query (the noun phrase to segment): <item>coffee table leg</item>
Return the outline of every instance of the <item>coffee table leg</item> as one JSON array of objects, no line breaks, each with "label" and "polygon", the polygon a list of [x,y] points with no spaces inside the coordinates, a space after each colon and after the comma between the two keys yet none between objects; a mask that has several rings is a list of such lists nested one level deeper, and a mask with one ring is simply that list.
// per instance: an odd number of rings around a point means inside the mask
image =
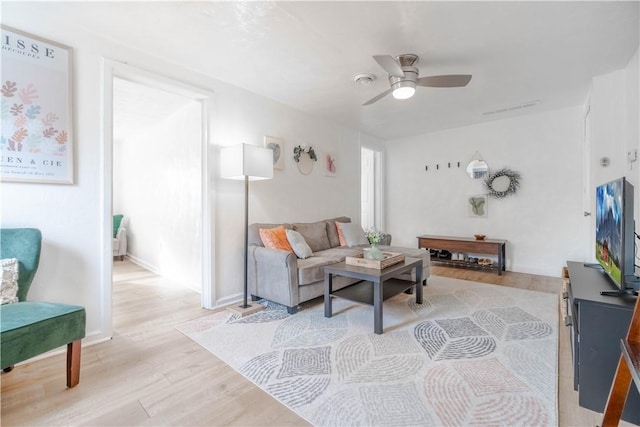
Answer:
[{"label": "coffee table leg", "polygon": [[416,304],[422,304],[423,300],[423,295],[422,276],[422,272],[423,268],[421,263],[420,265],[416,267],[415,271],[416,277],[416,286],[415,284],[416,292]]},{"label": "coffee table leg", "polygon": [[373,289],[374,311],[374,332],[377,334],[383,334],[383,290],[382,283],[379,279],[378,281],[373,282]]},{"label": "coffee table leg", "polygon": [[332,317],[332,303],[331,299],[332,287],[332,273],[325,273],[324,278],[324,314],[326,318]]}]

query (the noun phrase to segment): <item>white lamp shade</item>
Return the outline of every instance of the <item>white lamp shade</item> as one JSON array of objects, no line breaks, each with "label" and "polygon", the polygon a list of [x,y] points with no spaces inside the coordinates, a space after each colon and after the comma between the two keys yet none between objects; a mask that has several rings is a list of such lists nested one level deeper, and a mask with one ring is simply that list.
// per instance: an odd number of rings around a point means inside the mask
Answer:
[{"label": "white lamp shade", "polygon": [[221,165],[221,177],[231,179],[244,179],[246,175],[249,180],[272,179],[273,175],[273,152],[271,149],[253,145],[245,144],[236,145],[222,148],[220,157]]}]

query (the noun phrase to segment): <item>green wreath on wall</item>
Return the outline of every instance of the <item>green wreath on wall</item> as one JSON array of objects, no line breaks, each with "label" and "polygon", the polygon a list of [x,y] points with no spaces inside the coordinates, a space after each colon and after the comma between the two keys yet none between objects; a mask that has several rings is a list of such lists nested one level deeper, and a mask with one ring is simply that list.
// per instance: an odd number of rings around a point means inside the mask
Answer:
[{"label": "green wreath on wall", "polygon": [[488,196],[495,198],[503,198],[511,195],[515,195],[520,185],[521,174],[508,168],[503,168],[490,175],[485,179],[484,183]]}]

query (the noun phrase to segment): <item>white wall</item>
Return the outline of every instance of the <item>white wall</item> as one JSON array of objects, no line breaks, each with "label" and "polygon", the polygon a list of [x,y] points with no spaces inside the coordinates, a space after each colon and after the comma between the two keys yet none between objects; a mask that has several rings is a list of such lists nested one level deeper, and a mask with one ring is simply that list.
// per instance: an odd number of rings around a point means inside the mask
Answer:
[{"label": "white wall", "polygon": [[[417,246],[416,235],[425,234],[471,237],[476,233],[486,234],[490,238],[507,239],[507,270],[558,277],[566,260],[581,257],[582,253],[579,249],[584,242],[580,232],[583,219],[581,173],[582,107],[566,109],[514,118],[412,137],[387,143],[387,230],[392,233],[394,244]],[[482,180],[471,180],[466,173],[466,166],[477,150],[493,171],[506,167],[521,173],[521,185],[516,195],[501,199],[489,198],[487,218],[469,218],[467,211],[467,196],[485,193]]]},{"label": "white wall", "polygon": [[[127,253],[133,260],[178,286],[187,287],[201,293],[202,285],[202,229],[201,225],[202,203],[201,173],[201,106],[199,102],[180,99],[180,108],[168,117],[159,117],[158,122],[120,140],[114,140],[113,159],[114,181],[113,190],[113,212],[126,215],[129,219]],[[139,96],[144,96],[151,88],[140,86]]]},{"label": "white wall", "polygon": [[[221,142],[230,143],[262,141],[264,135],[282,138],[284,142],[285,165],[283,170],[275,170],[273,179],[250,182],[249,222],[309,222],[344,215],[356,220],[360,217],[359,133],[309,116],[265,99],[236,92],[236,96],[230,96],[226,107],[241,110],[242,117],[237,117],[238,127],[226,122],[236,114],[227,115],[225,123],[234,133],[219,138]],[[242,181],[219,180],[215,208],[217,237],[216,247],[218,271],[216,282],[220,287],[220,303],[228,303],[242,287],[243,273],[241,260],[243,255],[242,226],[244,203]],[[293,158],[293,148],[299,144],[305,144],[314,148],[319,158],[311,174],[305,176],[299,172]],[[328,177],[323,174],[322,153],[326,151],[332,151],[336,156],[337,173],[335,177]],[[218,92],[221,99],[226,94]],[[245,123],[246,118],[250,118],[250,123]]]},{"label": "white wall", "polygon": [[[261,145],[263,135],[283,137],[288,158],[284,171],[276,172],[273,180],[252,183],[250,221],[309,221],[341,215],[359,218],[359,143],[367,138],[357,132],[318,119],[159,58],[98,38],[61,16],[54,19],[39,12],[37,4],[26,2],[3,2],[1,11],[3,24],[73,47],[74,59],[75,185],[57,185],[2,183],[2,227],[39,227],[44,236],[41,264],[29,297],[35,300],[52,300],[86,306],[88,342],[112,335],[110,281],[111,245],[109,229],[110,217],[105,216],[111,195],[104,192],[111,180],[110,159],[103,157],[102,122],[103,58],[110,58],[214,92],[210,143],[216,147],[244,142]],[[582,110],[577,108],[394,141],[387,145],[387,229],[394,234],[394,244],[416,245],[415,236],[423,233],[469,235],[478,232],[509,239],[509,269],[557,276],[566,259],[573,258],[580,241],[577,225],[582,214],[579,201],[581,167],[578,159],[582,125]],[[242,183],[217,179],[217,149],[211,149],[211,181],[215,194],[204,195],[213,207],[213,277],[215,302],[224,303],[240,295],[242,287]],[[463,206],[465,196],[480,190],[460,169],[425,173],[423,165],[457,161],[466,163],[478,149],[492,168],[511,167],[523,174],[521,192],[505,201],[489,201],[489,219],[469,219]],[[328,149],[337,153],[339,171],[337,177],[323,177],[319,163],[311,176],[299,175],[291,159],[293,146],[301,143],[312,145],[320,152]],[[628,81],[638,76],[633,67],[625,74]]]},{"label": "white wall", "polygon": [[[3,24],[73,47],[74,64],[75,155],[76,171],[75,185],[55,185],[2,183],[2,227],[38,227],[43,231],[44,241],[40,267],[29,297],[34,300],[51,300],[83,305],[87,310],[87,342],[112,335],[110,282],[111,244],[109,230],[110,218],[105,216],[111,195],[104,192],[111,180],[109,159],[102,157],[102,122],[103,58],[108,58],[163,75],[212,92],[210,142],[215,147],[243,142],[262,145],[264,135],[283,137],[288,156],[284,171],[276,172],[273,180],[251,184],[251,221],[310,221],[342,215],[359,217],[359,133],[312,117],[275,102],[186,69],[177,64],[101,39],[76,27],[61,15],[54,19],[41,13],[36,5],[25,2],[6,2],[2,4]],[[212,173],[209,179],[215,194],[205,194],[205,200],[211,200],[214,258],[206,261],[212,264],[215,303],[226,303],[242,294],[243,187],[241,182],[217,179],[217,149],[213,147],[209,161]],[[304,176],[297,172],[291,160],[293,145],[306,142],[320,152],[329,149],[337,154],[339,171],[336,177],[324,177],[319,163],[311,175]]]},{"label": "white wall", "polygon": [[[491,237],[507,239],[507,268],[512,271],[557,276],[566,260],[593,261],[593,215],[584,218],[583,211],[594,212],[592,196],[596,185],[624,176],[635,186],[636,232],[640,223],[640,160],[630,163],[626,153],[640,149],[639,55],[637,49],[625,68],[593,79],[586,106],[582,106],[413,137],[387,143],[387,194],[388,230],[393,234],[395,244],[414,245],[417,234],[468,236],[481,232]],[[489,199],[488,218],[470,218],[466,216],[466,195],[485,193],[481,182],[471,180],[464,174],[464,167],[477,149],[493,170],[508,167],[522,173],[521,188],[517,195],[503,200]],[[582,159],[585,124],[585,112],[589,108],[591,151],[584,164]],[[606,168],[599,165],[601,157],[608,157],[611,163]],[[446,165],[450,162],[455,166],[450,169]],[[584,181],[582,172],[588,168]],[[583,205],[582,194],[588,199]]]},{"label": "white wall", "polygon": [[[634,186],[634,190],[636,233],[640,230],[640,90],[639,53],[637,49],[626,67],[621,70],[595,77],[592,81],[588,101],[590,109],[592,152],[590,163],[591,168],[590,177],[593,187],[623,176]],[[627,153],[638,150],[638,158],[635,162],[631,162]],[[600,160],[604,157],[609,158],[610,162],[608,167],[601,167]],[[595,200],[591,200],[591,211],[595,213]],[[592,215],[590,227],[595,228],[595,219]]]}]

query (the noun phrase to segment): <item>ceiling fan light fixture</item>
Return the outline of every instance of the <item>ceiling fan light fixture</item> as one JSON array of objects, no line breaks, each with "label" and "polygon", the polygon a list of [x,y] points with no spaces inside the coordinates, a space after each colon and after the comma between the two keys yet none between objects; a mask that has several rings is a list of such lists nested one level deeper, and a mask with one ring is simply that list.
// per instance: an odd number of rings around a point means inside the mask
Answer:
[{"label": "ceiling fan light fixture", "polygon": [[395,99],[406,99],[410,98],[414,95],[415,91],[415,85],[410,82],[403,82],[399,84],[393,90],[392,94]]}]

